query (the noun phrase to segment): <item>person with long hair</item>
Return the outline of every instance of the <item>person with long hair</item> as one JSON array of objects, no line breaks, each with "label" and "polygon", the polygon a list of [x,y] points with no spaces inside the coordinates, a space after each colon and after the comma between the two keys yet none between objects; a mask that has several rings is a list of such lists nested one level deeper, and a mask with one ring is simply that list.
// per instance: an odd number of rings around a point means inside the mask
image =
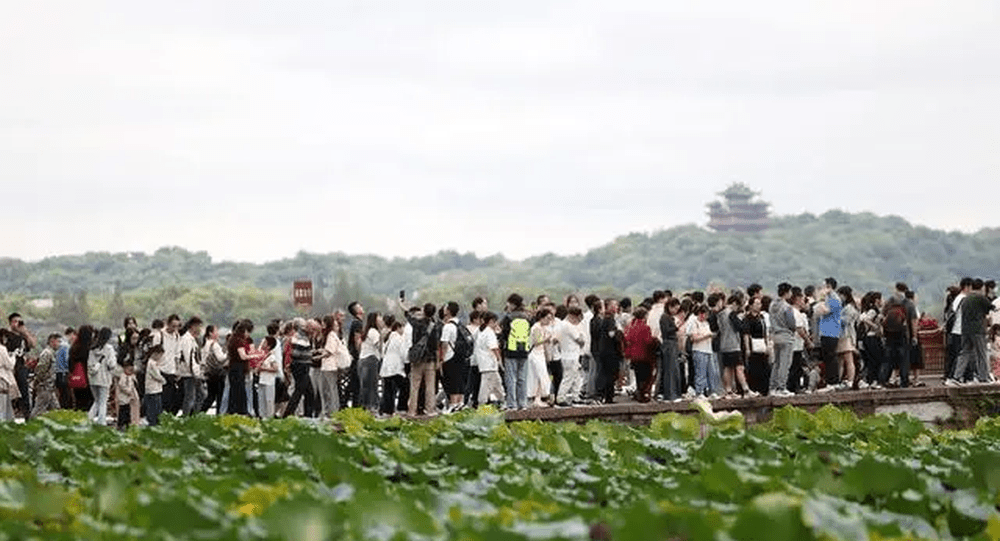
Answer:
[{"label": "person with long hair", "polygon": [[749,302],[747,314],[744,319],[742,332],[747,378],[750,389],[759,394],[767,394],[770,376],[770,370],[768,350],[768,336],[762,310],[762,297],[752,297]]},{"label": "person with long hair", "polygon": [[845,285],[840,287],[837,291],[842,304],[841,321],[842,328],[837,347],[837,353],[840,359],[840,364],[842,368],[844,385],[850,388],[856,388],[856,374],[857,338],[856,325],[860,317],[860,313],[851,288]]},{"label": "person with long hair", "polygon": [[359,405],[371,411],[375,411],[378,407],[378,379],[382,350],[381,332],[384,325],[383,319],[380,313],[374,311],[367,314],[366,322],[362,334],[363,339],[359,351],[358,371],[359,385]]},{"label": "person with long hair", "polygon": [[[94,401],[93,394],[88,384],[88,365],[90,350],[94,339],[95,329],[89,325],[83,325],[78,329],[76,338],[70,348],[68,357],[70,378],[69,385],[74,397],[75,410],[80,411],[89,411]],[[73,376],[78,375],[79,379]]]},{"label": "person with long hair", "polygon": [[295,333],[291,338],[291,370],[294,382],[294,390],[285,409],[283,417],[294,415],[301,399],[303,403],[303,416],[308,417],[313,417],[316,410],[314,400],[315,395],[310,377],[310,369],[312,365],[312,344],[307,333],[307,322],[301,318],[296,318],[293,322]]},{"label": "person with long hair", "polygon": [[886,383],[881,376],[885,353],[882,338],[882,294],[871,290],[862,299],[859,319],[861,323],[861,334],[862,354],[864,363],[865,381],[868,386],[877,389],[882,388]]},{"label": "person with long hair", "polygon": [[[116,394],[116,398],[129,396],[128,409],[131,425],[138,425],[140,417],[141,403],[141,397],[144,392],[144,385],[140,385],[138,374],[143,364],[143,355],[140,340],[140,330],[134,327],[126,327],[125,333],[118,350],[118,363],[120,367],[133,366],[133,374],[136,379],[136,387],[137,395],[133,398],[127,394]],[[119,412],[123,404],[119,404]],[[131,319],[134,324],[134,318]],[[126,323],[129,321],[127,317]]]},{"label": "person with long hair", "polygon": [[398,321],[393,321],[386,341],[383,359],[379,374],[383,384],[383,395],[379,412],[384,415],[393,415],[397,408],[397,395],[406,383],[404,367],[407,356],[407,349],[403,334],[403,324]]},{"label": "person with long hair", "polygon": [[230,365],[228,376],[230,392],[227,412],[231,414],[240,414],[245,415],[249,414],[245,381],[249,362],[252,357],[253,344],[250,335],[254,325],[247,320],[238,322],[234,328],[228,346],[228,357]]},{"label": "person with long hair", "polygon": [[683,392],[683,383],[680,368],[680,351],[678,343],[678,335],[679,329],[678,320],[681,304],[677,298],[671,298],[666,301],[664,312],[660,317],[658,323],[660,329],[661,347],[657,377],[657,393],[662,400],[667,401],[679,400]]},{"label": "person with long hair", "polygon": [[339,387],[340,367],[349,368],[351,362],[350,353],[346,345],[340,337],[341,333],[341,323],[332,315],[326,315],[323,319],[324,326],[322,344],[320,374],[321,414],[324,419],[340,409]]},{"label": "person with long hair", "polygon": [[13,401],[20,397],[20,392],[18,388],[14,373],[15,363],[14,359],[10,356],[6,348],[7,341],[10,334],[8,329],[0,328],[0,420],[13,422],[15,418]]},{"label": "person with long hair", "polygon": [[106,416],[113,371],[117,365],[117,355],[114,345],[111,340],[113,335],[112,330],[104,326],[99,332],[89,351],[87,365],[90,388],[94,398],[94,402],[88,412],[89,419],[95,420],[98,425],[103,426],[107,424]]},{"label": "person with long hair", "polygon": [[217,404],[217,412],[223,413],[227,410],[223,406],[226,385],[228,362],[228,356],[219,343],[219,329],[214,325],[207,325],[205,332],[205,341],[202,347],[201,355],[204,366],[207,391],[207,395],[201,407],[201,412],[206,412],[212,405]]},{"label": "person with long hair", "polygon": [[632,320],[624,332],[625,350],[625,357],[631,361],[632,367],[636,375],[636,401],[641,402],[649,402],[656,369],[656,360],[660,345],[659,340],[653,337],[651,329],[647,323],[648,310],[641,306],[634,310]]},{"label": "person with long hair", "polygon": [[542,407],[547,405],[552,385],[547,366],[549,359],[553,358],[553,348],[559,342],[553,331],[554,313],[550,308],[541,308],[536,313],[536,322],[530,327],[530,349],[528,357],[527,396],[529,400],[533,399],[533,407]]}]

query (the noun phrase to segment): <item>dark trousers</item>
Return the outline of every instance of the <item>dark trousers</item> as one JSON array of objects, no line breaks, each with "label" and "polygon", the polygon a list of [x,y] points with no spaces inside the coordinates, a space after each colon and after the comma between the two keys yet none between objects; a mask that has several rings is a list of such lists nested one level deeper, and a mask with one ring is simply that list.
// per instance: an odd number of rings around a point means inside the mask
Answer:
[{"label": "dark trousers", "polygon": [[88,385],[82,388],[71,389],[74,397],[74,410],[88,412],[94,401],[94,397]]},{"label": "dark trousers", "polygon": [[547,362],[548,371],[552,379],[551,382],[550,396],[554,399],[558,396],[559,389],[564,376],[564,370],[561,360]]},{"label": "dark trousers", "polygon": [[296,362],[291,364],[291,369],[295,382],[295,389],[284,412],[284,416],[294,415],[299,403],[300,398],[304,400],[304,417],[314,417],[314,393],[309,375],[310,364],[304,363]]},{"label": "dark trousers", "polygon": [[16,383],[21,395],[21,397],[14,401],[15,411],[19,411],[23,412],[24,418],[28,419],[30,415],[33,405],[28,383],[30,371],[24,364],[23,360],[18,359],[15,364],[14,374]]},{"label": "dark trousers", "polygon": [[864,348],[862,352],[862,356],[865,365],[864,370],[864,377],[866,382],[871,384],[876,382],[883,386],[887,381],[882,379],[882,367],[885,362],[885,356],[884,347],[881,338],[877,336],[867,336],[863,338]]},{"label": "dark trousers", "polygon": [[598,398],[606,403],[613,403],[615,391],[615,385],[620,368],[621,360],[614,357],[602,357],[599,361],[599,371],[596,385]]},{"label": "dark trousers", "polygon": [[885,361],[882,366],[880,381],[888,381],[893,370],[898,368],[900,376],[900,386],[904,388],[909,387],[910,353],[910,345],[904,341],[899,341],[891,340],[886,342],[885,347]]},{"label": "dark trousers", "polygon": [[180,409],[182,396],[180,388],[178,386],[178,377],[174,374],[163,374],[166,381],[163,385],[162,398],[162,411],[168,413],[175,415]]},{"label": "dark trousers", "polygon": [[658,372],[658,394],[666,400],[673,400],[678,398],[684,393],[683,384],[684,375],[683,377],[680,367],[679,354],[679,350],[677,341],[668,339],[663,341],[661,348],[659,360],[660,364]]},{"label": "dark trousers", "polygon": [[201,406],[201,411],[206,412],[212,405],[217,403],[220,408],[225,385],[226,374],[219,373],[207,376],[206,380],[207,394],[205,400]]},{"label": "dark trousers", "polygon": [[120,404],[118,408],[117,421],[116,425],[118,429],[123,430],[129,426],[131,418],[131,408],[130,404],[126,403],[127,404]]},{"label": "dark trousers", "polygon": [[805,372],[804,367],[804,351],[793,351],[792,362],[788,377],[786,389],[791,392],[798,392],[802,387],[802,383]]},{"label": "dark trousers", "polygon": [[470,405],[474,408],[478,407],[479,404],[478,399],[479,391],[481,384],[481,375],[478,366],[471,366],[470,368],[465,395],[465,403]]},{"label": "dark trousers", "polygon": [[[405,384],[400,388],[396,407],[398,411],[407,411],[408,407],[410,392],[410,384]],[[405,372],[405,377],[408,383],[409,382],[411,369],[411,364],[407,363],[404,368]]]},{"label": "dark trousers", "polygon": [[651,391],[653,383],[655,365],[653,363],[641,362],[632,362],[631,366],[635,374],[636,382],[636,399],[640,402],[649,402],[651,398]]},{"label": "dark trousers", "polygon": [[74,396],[72,390],[68,385],[68,373],[56,373],[56,384],[57,396],[61,409],[74,409]]},{"label": "dark trousers", "polygon": [[765,353],[751,353],[747,361],[746,370],[747,383],[751,390],[763,395],[768,394],[771,369],[768,360],[768,355]]},{"label": "dark trousers", "polygon": [[146,394],[144,398],[147,422],[149,426],[157,426],[159,423],[159,419],[162,409],[162,393],[155,393],[151,394]]},{"label": "dark trousers", "polygon": [[228,373],[229,389],[229,401],[227,413],[236,415],[237,414],[248,415],[248,409],[244,371],[244,367],[242,363],[232,363]]},{"label": "dark trousers", "polygon": [[822,336],[820,340],[820,345],[822,360],[825,367],[825,380],[828,385],[835,385],[840,383],[840,371],[839,358],[836,352],[837,346],[839,341],[839,337],[832,337]]},{"label": "dark trousers", "polygon": [[404,387],[409,388],[409,380],[404,376],[398,375],[393,377],[382,378],[383,390],[379,412],[388,415],[392,415],[396,410],[398,395]]}]

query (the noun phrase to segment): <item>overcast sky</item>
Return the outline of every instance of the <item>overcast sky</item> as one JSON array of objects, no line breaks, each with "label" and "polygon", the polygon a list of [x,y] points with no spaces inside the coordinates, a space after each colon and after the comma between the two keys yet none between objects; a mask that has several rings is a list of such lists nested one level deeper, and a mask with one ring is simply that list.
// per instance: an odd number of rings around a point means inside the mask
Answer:
[{"label": "overcast sky", "polygon": [[293,256],[298,250],[412,256],[448,249],[521,258],[547,252],[580,253],[627,233],[707,221],[704,205],[732,181],[744,181],[763,193],[777,214],[820,213],[832,208],[897,215],[930,227],[971,232],[998,223],[994,194],[1000,174],[1000,4],[995,0],[728,0],[705,2],[661,0],[569,1],[521,0],[124,1],[6,1],[0,9],[0,178],[6,235],[0,255],[31,259],[96,250],[151,251],[166,244],[207,251],[218,260],[261,261]]}]

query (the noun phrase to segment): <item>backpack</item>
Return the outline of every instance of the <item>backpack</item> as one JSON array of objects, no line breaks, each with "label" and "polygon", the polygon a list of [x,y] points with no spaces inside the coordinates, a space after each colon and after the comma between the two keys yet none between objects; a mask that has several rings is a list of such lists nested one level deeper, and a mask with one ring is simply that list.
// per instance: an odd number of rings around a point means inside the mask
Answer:
[{"label": "backpack", "polygon": [[412,345],[408,353],[408,360],[411,363],[426,362],[432,362],[436,360],[437,352],[436,344],[440,341],[441,329],[441,323],[428,323],[426,332]]},{"label": "backpack", "polygon": [[530,341],[530,323],[522,314],[510,320],[510,329],[507,338],[506,350],[510,352],[519,352],[527,354],[531,348]]},{"label": "backpack", "polygon": [[947,334],[951,333],[954,327],[956,320],[958,311],[962,309],[962,305],[964,302],[964,297],[958,304],[954,310],[951,309],[950,303],[944,315],[944,327]]},{"label": "backpack", "polygon": [[906,338],[908,326],[906,306],[901,303],[890,305],[882,324],[884,336],[888,338]]},{"label": "backpack", "polygon": [[456,327],[456,340],[454,346],[454,355],[453,359],[463,360],[462,361],[470,359],[473,352],[474,342],[472,335],[467,326],[452,322]]},{"label": "backpack", "polygon": [[216,376],[222,374],[225,366],[225,363],[216,356],[213,348],[209,347],[207,356],[204,358],[205,374],[208,376]]}]

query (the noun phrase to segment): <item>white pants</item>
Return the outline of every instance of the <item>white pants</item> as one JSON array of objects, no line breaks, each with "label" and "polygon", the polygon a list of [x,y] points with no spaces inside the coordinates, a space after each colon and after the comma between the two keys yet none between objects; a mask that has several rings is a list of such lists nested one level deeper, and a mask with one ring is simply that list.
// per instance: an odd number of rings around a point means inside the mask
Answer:
[{"label": "white pants", "polygon": [[275,385],[264,385],[258,383],[257,390],[257,396],[259,411],[261,419],[270,419],[274,417],[275,409]]},{"label": "white pants", "polygon": [[551,388],[551,379],[549,375],[544,353],[538,348],[530,353],[527,360],[527,396],[530,398],[541,398],[546,397],[550,394]]},{"label": "white pants", "polygon": [[107,407],[109,396],[109,386],[96,386],[92,385],[91,389],[94,396],[94,402],[88,413],[89,419],[94,420],[96,416],[96,422],[103,427],[107,425],[106,417],[107,413]]},{"label": "white pants", "polygon": [[505,399],[505,394],[502,380],[498,371],[494,370],[495,371],[481,372],[481,381],[478,399],[480,405],[485,404],[490,402],[490,396],[493,395],[497,403],[503,403]]},{"label": "white pants", "polygon": [[571,402],[579,399],[583,386],[583,375],[579,358],[562,360],[563,372],[563,378],[561,383],[557,400],[560,402]]}]

